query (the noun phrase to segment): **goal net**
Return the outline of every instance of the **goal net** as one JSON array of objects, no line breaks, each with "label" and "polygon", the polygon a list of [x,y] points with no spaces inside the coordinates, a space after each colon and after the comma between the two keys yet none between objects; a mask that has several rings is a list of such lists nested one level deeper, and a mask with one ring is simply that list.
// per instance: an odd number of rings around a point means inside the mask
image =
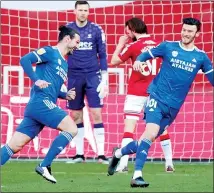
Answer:
[{"label": "goal net", "polygon": [[[8,142],[16,128],[20,123],[23,117],[24,108],[28,100],[31,83],[23,71],[19,64],[20,57],[32,50],[47,45],[55,45],[57,42],[58,26],[74,20],[73,7],[67,7],[66,11],[61,11],[48,9],[44,10],[36,9],[37,5],[43,6],[41,1],[34,5],[34,10],[26,8],[27,1],[21,8],[4,6],[1,9],[1,43],[2,47],[1,86],[1,103],[1,146]],[[118,2],[118,5],[112,5],[105,2],[98,2],[100,7],[95,7],[91,6],[89,20],[94,22],[100,25],[106,33],[108,60],[110,62],[114,50],[119,38],[124,32],[124,24],[126,20],[134,16],[142,18],[147,23],[149,32],[158,40],[180,40],[180,35],[182,18],[187,17],[196,17],[202,21],[202,28],[200,37],[196,41],[196,45],[207,52],[208,56],[213,60],[213,1],[140,1]],[[173,158],[180,160],[213,160],[213,89],[203,74],[199,72],[188,96],[175,122],[170,126],[168,130],[171,137],[173,150]],[[116,68],[109,67],[109,86],[110,94],[105,100],[105,106],[103,110],[103,117],[106,133],[105,153],[110,158],[113,147],[120,145],[123,133],[123,107],[125,96],[127,89],[127,82],[131,68],[130,62]],[[31,142],[20,152],[13,157],[16,158],[42,158],[46,153],[54,137],[58,135],[58,131],[48,128],[44,128],[40,135]],[[93,126],[89,116],[88,109],[84,108],[85,137],[85,156],[93,158],[96,157],[96,146],[92,132]],[[158,139],[153,145],[148,157],[152,159],[162,159],[163,155],[159,141]],[[67,158],[75,155],[75,145],[73,141],[58,157]],[[135,137],[137,139],[146,127],[141,119],[138,125]],[[65,101],[59,100],[59,105],[65,109]],[[157,73],[158,69],[155,67],[153,73]],[[64,2],[58,2],[59,6]]]}]

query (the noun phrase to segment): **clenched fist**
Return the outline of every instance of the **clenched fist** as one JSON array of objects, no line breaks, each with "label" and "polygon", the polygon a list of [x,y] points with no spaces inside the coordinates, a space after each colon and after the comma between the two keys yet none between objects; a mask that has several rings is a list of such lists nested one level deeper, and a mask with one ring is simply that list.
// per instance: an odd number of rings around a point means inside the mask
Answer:
[{"label": "clenched fist", "polygon": [[76,96],[76,93],[75,88],[73,88],[69,90],[66,95],[66,99],[69,100],[74,100]]}]

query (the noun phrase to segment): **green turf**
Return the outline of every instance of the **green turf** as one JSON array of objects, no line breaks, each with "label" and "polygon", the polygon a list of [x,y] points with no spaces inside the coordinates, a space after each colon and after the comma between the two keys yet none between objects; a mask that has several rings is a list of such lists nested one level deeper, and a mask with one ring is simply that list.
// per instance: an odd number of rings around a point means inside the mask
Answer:
[{"label": "green turf", "polygon": [[73,164],[67,164],[63,162],[55,162],[52,167],[52,169],[54,176],[57,180],[57,184],[52,184],[41,177],[34,172],[34,169],[38,162],[20,162],[12,161],[14,162],[9,162],[1,168],[1,180],[2,192],[213,192],[213,164],[176,164],[176,172],[172,174],[163,172],[164,166],[162,163],[147,163],[144,169],[144,177],[151,185],[145,189],[140,188],[134,189],[130,188],[130,181],[133,169],[133,165],[129,164],[129,174],[116,174],[113,176],[107,176],[107,165],[104,165],[95,163]]}]

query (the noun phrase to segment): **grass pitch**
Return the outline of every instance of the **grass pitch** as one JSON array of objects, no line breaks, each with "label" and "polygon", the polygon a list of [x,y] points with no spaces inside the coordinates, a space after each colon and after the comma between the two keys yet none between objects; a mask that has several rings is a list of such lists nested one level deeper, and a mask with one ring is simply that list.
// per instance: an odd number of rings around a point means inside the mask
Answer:
[{"label": "grass pitch", "polygon": [[4,192],[213,192],[213,163],[203,164],[198,163],[194,164],[184,163],[186,164],[175,164],[176,169],[175,173],[166,173],[164,170],[164,163],[155,163],[147,162],[144,169],[144,179],[150,183],[149,187],[145,189],[139,188],[130,188],[130,182],[133,172],[133,164],[129,164],[129,170],[128,174],[116,174],[112,176],[107,176],[107,165],[104,165],[96,163],[68,164],[64,162],[54,162],[52,166],[52,173],[57,180],[57,184],[51,184],[33,171],[39,162],[25,161],[20,162],[16,161],[12,161],[1,167],[1,191]]}]

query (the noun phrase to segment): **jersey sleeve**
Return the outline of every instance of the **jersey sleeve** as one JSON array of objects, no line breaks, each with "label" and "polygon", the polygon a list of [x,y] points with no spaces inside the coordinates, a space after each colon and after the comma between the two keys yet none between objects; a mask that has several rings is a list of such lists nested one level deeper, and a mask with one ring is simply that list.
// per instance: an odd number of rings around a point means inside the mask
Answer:
[{"label": "jersey sleeve", "polygon": [[40,79],[39,78],[35,72],[33,71],[32,64],[36,63],[38,64],[43,62],[47,62],[50,56],[48,56],[48,47],[45,47],[29,53],[25,55],[20,59],[20,63],[24,70],[24,71],[33,82],[35,82]]},{"label": "jersey sleeve", "polygon": [[131,56],[132,52],[132,48],[130,44],[129,44],[125,46],[122,51],[118,56],[123,62],[127,61]]},{"label": "jersey sleeve", "polygon": [[149,50],[148,51],[148,52],[151,56],[153,58],[159,57],[163,57],[165,55],[166,49],[166,44],[168,43],[165,42],[160,43],[158,46],[157,46]]},{"label": "jersey sleeve", "polygon": [[33,54],[37,57],[37,64],[46,62],[50,60],[49,57],[50,59],[50,52],[48,47],[44,47],[39,49],[38,49],[34,51],[33,50]]},{"label": "jersey sleeve", "polygon": [[58,98],[65,99],[66,99],[67,92],[65,92],[59,91],[59,93]]},{"label": "jersey sleeve", "polygon": [[165,42],[160,43],[157,47],[156,45],[156,47],[151,49],[146,52],[143,53],[138,56],[136,60],[138,61],[145,62],[146,60],[153,59],[157,57],[159,57],[163,58],[166,52],[167,52],[166,49],[166,45],[167,43]]},{"label": "jersey sleeve", "polygon": [[203,63],[201,67],[202,70],[208,79],[210,83],[214,86],[214,75],[213,66],[211,61],[207,55],[208,54],[204,54],[204,58]]},{"label": "jersey sleeve", "polygon": [[100,66],[101,70],[105,70],[106,72],[107,68],[107,61],[106,46],[106,41],[105,34],[103,30],[100,26],[98,26],[97,31],[97,40],[96,42],[97,46],[97,50],[100,62]]}]

